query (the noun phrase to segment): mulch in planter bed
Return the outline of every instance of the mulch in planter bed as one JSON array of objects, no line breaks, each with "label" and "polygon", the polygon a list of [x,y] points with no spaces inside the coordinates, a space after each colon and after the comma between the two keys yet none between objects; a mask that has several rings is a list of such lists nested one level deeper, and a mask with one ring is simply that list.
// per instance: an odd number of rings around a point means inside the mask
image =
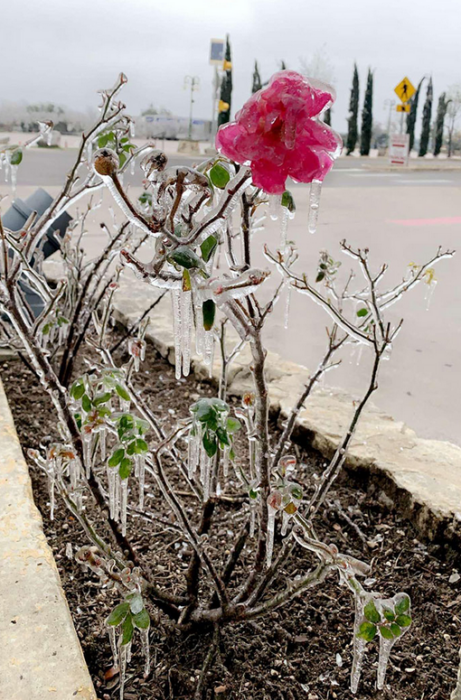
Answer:
[{"label": "mulch in planter bed", "polygon": [[[373,564],[370,587],[388,596],[403,590],[411,595],[413,607],[413,627],[392,650],[384,692],[376,691],[377,644],[370,644],[357,699],[380,698],[387,700],[448,700],[455,682],[459,657],[461,604],[461,580],[456,573],[461,564],[451,549],[425,543],[378,489],[365,492],[343,475],[328,496],[329,505],[314,523],[321,540],[336,544],[341,551]],[[253,622],[228,625],[221,630],[219,649],[207,677],[202,697],[207,700],[352,700],[349,685],[353,615],[353,605],[349,592],[338,585],[337,576],[331,575],[324,584],[303,594],[283,608]],[[45,532],[54,554],[85,657],[100,700],[119,698],[119,675],[113,664],[104,620],[120,598],[100,587],[98,579],[65,554],[69,542],[74,549],[88,543],[81,527],[59,502],[54,522],[49,519],[49,497],[45,476],[30,464],[35,501],[43,517]],[[134,642],[125,693],[126,700],[192,700],[212,636],[212,631],[180,632],[153,605],[148,605],[152,619],[150,638],[153,662],[149,678],[143,678],[143,662],[139,642]],[[53,406],[32,374],[18,359],[3,362],[1,375],[24,451],[58,438]],[[139,518],[129,517],[129,535],[145,566],[149,567],[159,585],[176,593],[184,589],[184,574],[189,562],[190,550],[182,535],[159,523],[154,526]],[[166,415],[165,426],[188,414],[188,406],[201,395],[216,395],[213,387],[192,377],[178,382],[171,367],[150,347],[137,379],[158,418]],[[241,500],[219,503],[207,546],[219,569],[247,513]],[[309,493],[315,474],[321,472],[326,462],[319,454],[294,446],[301,464],[297,478]],[[315,561],[299,548],[284,572],[288,577],[307,571]],[[171,517],[150,478],[146,497],[147,508],[159,509],[166,521]],[[252,553],[246,551],[235,571],[237,585],[249,575]],[[105,526],[88,499],[87,511],[108,538]],[[194,520],[193,499],[182,496]],[[244,455],[245,443],[242,435],[237,445],[237,454]],[[286,587],[282,575],[273,591]],[[207,594],[207,582],[202,584],[201,595]],[[178,489],[184,492],[185,484],[178,479]],[[136,499],[136,487],[133,482],[131,498]],[[277,533],[276,550],[282,540]],[[168,474],[174,480],[173,467]]]}]

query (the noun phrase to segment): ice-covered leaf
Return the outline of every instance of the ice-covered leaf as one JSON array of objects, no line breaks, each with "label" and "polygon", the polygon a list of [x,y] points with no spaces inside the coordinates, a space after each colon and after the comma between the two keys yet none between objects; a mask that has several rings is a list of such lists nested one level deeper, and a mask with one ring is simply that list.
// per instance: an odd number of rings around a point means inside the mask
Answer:
[{"label": "ice-covered leaf", "polygon": [[204,262],[193,250],[186,246],[179,246],[170,254],[170,259],[178,265],[186,269],[193,269],[195,268],[204,269]]},{"label": "ice-covered leaf", "polygon": [[369,622],[363,622],[360,626],[358,631],[357,636],[367,641],[372,641],[375,637],[377,633],[377,626]]},{"label": "ice-covered leaf", "polygon": [[376,607],[375,603],[373,599],[370,599],[364,608],[364,615],[369,622],[376,624],[381,621],[381,616]]},{"label": "ice-covered leaf", "polygon": [[379,629],[381,635],[384,639],[388,639],[390,640],[394,638],[394,636],[392,632],[389,628],[385,626],[381,626]]},{"label": "ice-covered leaf", "polygon": [[70,392],[72,397],[77,400],[80,400],[85,392],[85,387],[83,383],[84,382],[78,381],[72,385]]},{"label": "ice-covered leaf", "polygon": [[23,158],[23,154],[22,150],[19,148],[12,152],[10,161],[11,165],[16,166],[17,166],[21,163]]},{"label": "ice-covered leaf", "polygon": [[210,331],[212,328],[214,323],[216,312],[216,303],[210,299],[203,302],[202,307],[203,322],[203,326],[206,331]]},{"label": "ice-covered leaf", "polygon": [[126,596],[126,600],[129,604],[130,608],[132,614],[135,615],[144,609],[144,605],[142,597],[139,593],[135,592],[130,594]]},{"label": "ice-covered leaf", "polygon": [[96,396],[93,402],[95,406],[98,406],[105,403],[111,399],[112,395],[110,392],[106,392],[106,393]]},{"label": "ice-covered leaf", "polygon": [[108,462],[108,466],[111,467],[117,467],[121,462],[124,457],[125,453],[125,452],[124,448],[120,448],[116,450],[115,450],[111,457],[109,458]]},{"label": "ice-covered leaf", "polygon": [[403,614],[397,616],[395,621],[398,626],[403,628],[408,627],[410,626],[412,621],[410,616]]},{"label": "ice-covered leaf", "polygon": [[398,601],[395,605],[395,612],[398,616],[399,615],[406,613],[409,609],[410,605],[410,600],[409,596],[405,595],[398,600]]},{"label": "ice-covered leaf", "polygon": [[203,437],[203,445],[205,450],[207,454],[210,458],[216,454],[217,448],[217,440],[215,435],[206,431]]},{"label": "ice-covered leaf", "polygon": [[211,181],[214,186],[220,189],[224,189],[228,183],[230,179],[230,174],[226,168],[222,165],[220,163],[216,163],[209,171],[209,176]]},{"label": "ice-covered leaf", "polygon": [[133,626],[131,613],[128,613],[122,625],[122,638],[121,645],[123,646],[127,644],[131,641],[133,634]]},{"label": "ice-covered leaf", "polygon": [[364,308],[362,308],[357,311],[357,316],[360,317],[364,317],[368,315],[368,309]]},{"label": "ice-covered leaf", "polygon": [[144,607],[140,612],[133,616],[133,622],[136,627],[140,629],[148,629],[150,625],[150,618],[147,611]]},{"label": "ice-covered leaf", "polygon": [[119,471],[120,478],[123,480],[126,479],[130,476],[132,469],[132,463],[131,459],[127,458],[123,458],[120,464]]},{"label": "ice-covered leaf", "polygon": [[296,207],[294,199],[292,193],[288,190],[284,190],[286,191],[282,194],[281,203],[282,206],[287,208],[290,213],[294,213],[296,211]]},{"label": "ice-covered leaf", "polygon": [[85,412],[88,413],[91,411],[92,407],[92,403],[90,399],[86,393],[82,397],[82,407]]},{"label": "ice-covered leaf", "polygon": [[395,615],[393,611],[389,608],[385,607],[383,609],[383,614],[386,620],[390,622],[393,622],[395,619]]},{"label": "ice-covered leaf", "polygon": [[119,384],[117,384],[115,388],[117,393],[122,400],[126,401],[130,401],[131,399],[130,395],[129,394],[125,388]]},{"label": "ice-covered leaf", "polygon": [[241,424],[239,420],[231,416],[227,418],[226,424],[226,428],[228,433],[233,434],[237,432],[242,428]]},{"label": "ice-covered leaf", "polygon": [[216,248],[218,243],[218,239],[214,235],[210,235],[202,242],[200,247],[201,249],[202,257],[205,262],[208,262],[212,256]]},{"label": "ice-covered leaf", "polygon": [[114,608],[110,614],[107,619],[107,624],[111,626],[116,626],[122,623],[130,609],[129,603],[125,602],[118,605]]},{"label": "ice-covered leaf", "polygon": [[401,629],[398,624],[394,623],[391,623],[390,628],[394,636],[395,637],[396,637],[400,636],[401,632]]}]

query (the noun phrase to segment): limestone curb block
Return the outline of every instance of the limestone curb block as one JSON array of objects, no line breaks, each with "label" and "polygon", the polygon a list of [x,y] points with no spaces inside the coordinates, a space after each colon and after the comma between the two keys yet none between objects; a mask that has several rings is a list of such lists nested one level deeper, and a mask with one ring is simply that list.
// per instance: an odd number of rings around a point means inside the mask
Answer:
[{"label": "limestone curb block", "polygon": [[96,696],[74,627],[54,559],[43,532],[41,516],[34,504],[30,480],[3,387],[0,382],[0,444],[1,448],[0,477],[0,649],[0,697],[11,700],[96,700]]},{"label": "limestone curb block", "polygon": [[[425,536],[431,539],[459,540],[461,515],[461,447],[447,442],[421,439],[409,427],[371,405],[363,415],[348,454],[346,466],[362,482],[372,479],[374,486],[391,496]],[[340,389],[319,388],[311,396],[296,420],[294,436],[308,443],[327,457],[332,455],[345,431],[354,410],[354,398]],[[285,361],[274,353],[269,352],[266,363],[266,373],[271,410],[284,421],[299,396],[309,374],[307,369],[294,363]],[[159,291],[141,283],[133,283],[125,278],[115,296],[115,314],[118,321],[125,326],[131,326],[159,295]],[[168,293],[149,315],[151,319],[146,336],[165,359],[174,364],[174,344],[171,300]],[[250,367],[251,357],[249,349],[245,349],[234,362],[229,377],[229,394],[238,395],[253,389]],[[210,371],[199,357],[192,356],[192,369],[199,378],[210,378]],[[215,357],[211,375],[213,382],[219,379],[219,358]],[[236,341],[235,336],[227,342],[232,348]]]}]

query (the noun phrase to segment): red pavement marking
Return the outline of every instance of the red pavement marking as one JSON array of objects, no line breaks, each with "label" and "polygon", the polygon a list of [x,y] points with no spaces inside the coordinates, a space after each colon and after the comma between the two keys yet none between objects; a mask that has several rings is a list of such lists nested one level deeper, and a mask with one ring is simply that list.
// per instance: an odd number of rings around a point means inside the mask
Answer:
[{"label": "red pavement marking", "polygon": [[438,225],[442,225],[461,224],[461,217],[446,217],[442,218],[422,219],[412,219],[390,220],[389,223],[391,223],[406,226],[415,226]]}]

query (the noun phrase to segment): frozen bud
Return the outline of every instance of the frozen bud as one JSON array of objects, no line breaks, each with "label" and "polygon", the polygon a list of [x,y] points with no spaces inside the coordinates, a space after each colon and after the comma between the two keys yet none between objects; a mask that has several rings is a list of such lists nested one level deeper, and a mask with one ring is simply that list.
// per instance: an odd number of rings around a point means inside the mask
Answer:
[{"label": "frozen bud", "polygon": [[275,510],[277,510],[281,507],[282,501],[282,494],[278,491],[274,491],[269,494],[267,502],[269,506]]},{"label": "frozen bud", "polygon": [[155,172],[162,172],[165,168],[168,162],[168,158],[162,151],[158,150],[154,150],[147,155],[143,158],[140,164],[143,171],[144,171],[145,175],[148,180],[155,178]]},{"label": "frozen bud", "polygon": [[295,456],[291,455],[287,455],[280,459],[279,465],[282,475],[285,476],[285,475],[293,472],[296,466],[297,461]]},{"label": "frozen bud", "polygon": [[254,406],[255,402],[255,394],[251,392],[248,392],[243,395],[242,400],[242,405],[248,407]]},{"label": "frozen bud", "polygon": [[104,148],[97,151],[94,156],[94,169],[96,173],[102,176],[112,176],[119,170],[119,160],[117,154],[111,149]]}]

